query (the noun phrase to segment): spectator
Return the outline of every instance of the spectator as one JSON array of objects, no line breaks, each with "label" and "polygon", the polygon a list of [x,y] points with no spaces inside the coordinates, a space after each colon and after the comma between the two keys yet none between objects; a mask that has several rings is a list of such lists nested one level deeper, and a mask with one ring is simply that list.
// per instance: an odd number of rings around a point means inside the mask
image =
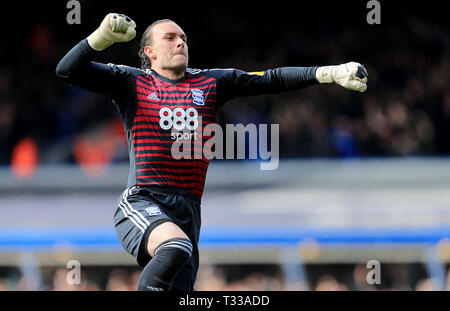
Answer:
[{"label": "spectator", "polygon": [[200,266],[195,288],[196,291],[220,291],[225,290],[226,286],[225,279],[221,272],[216,269],[212,266],[204,264]]},{"label": "spectator", "polygon": [[425,278],[418,281],[415,287],[415,291],[435,291],[436,289],[433,284],[431,279],[427,278]]},{"label": "spectator", "polygon": [[107,280],[106,290],[109,291],[129,291],[131,286],[131,285],[128,279],[128,274],[125,270],[116,268],[112,270],[109,274],[108,281]]},{"label": "spectator", "polygon": [[314,290],[317,291],[346,291],[348,290],[347,286],[338,282],[334,276],[328,274],[320,277]]}]

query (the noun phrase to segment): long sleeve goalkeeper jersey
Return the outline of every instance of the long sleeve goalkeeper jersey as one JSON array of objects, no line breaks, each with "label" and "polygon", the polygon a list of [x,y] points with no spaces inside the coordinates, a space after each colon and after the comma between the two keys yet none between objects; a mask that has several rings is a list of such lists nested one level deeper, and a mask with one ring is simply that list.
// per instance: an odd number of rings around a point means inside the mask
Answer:
[{"label": "long sleeve goalkeeper jersey", "polygon": [[[209,160],[203,153],[203,146],[211,136],[205,135],[195,136],[188,133],[215,122],[218,109],[227,101],[236,97],[263,94],[278,93],[291,90],[296,90],[318,83],[315,77],[316,67],[285,67],[250,73],[236,69],[209,69],[203,70],[187,68],[184,77],[177,80],[171,80],[150,69],[139,69],[124,65],[106,64],[99,63],[92,60],[98,52],[92,49],[85,38],[69,51],[58,64],[55,74],[73,85],[109,96],[117,107],[121,115],[128,143],[130,167],[127,186],[160,187],[189,195],[200,200],[203,193]],[[174,157],[172,151],[174,144],[181,137],[191,138],[192,157]]]}]

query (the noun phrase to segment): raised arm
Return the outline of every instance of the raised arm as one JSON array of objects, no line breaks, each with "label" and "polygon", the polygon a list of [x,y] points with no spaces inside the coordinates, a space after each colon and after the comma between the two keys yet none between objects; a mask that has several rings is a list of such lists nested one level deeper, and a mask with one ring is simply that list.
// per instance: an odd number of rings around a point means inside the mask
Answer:
[{"label": "raised arm", "polygon": [[56,72],[57,76],[74,85],[93,91],[108,95],[114,98],[117,96],[119,77],[119,70],[117,66],[98,63],[90,60],[99,52],[102,51],[111,45],[116,42],[126,42],[132,40],[136,34],[135,30],[136,24],[128,17],[121,14],[109,13],[103,20],[99,28],[85,39],[81,41],[67,53],[57,65]]}]

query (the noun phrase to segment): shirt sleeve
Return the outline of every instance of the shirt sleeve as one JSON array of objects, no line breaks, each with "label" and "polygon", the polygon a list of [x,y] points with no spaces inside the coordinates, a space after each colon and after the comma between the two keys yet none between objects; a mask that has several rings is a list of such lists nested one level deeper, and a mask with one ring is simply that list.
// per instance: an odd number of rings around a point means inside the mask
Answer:
[{"label": "shirt sleeve", "polygon": [[129,127],[132,121],[136,109],[135,96],[130,96],[130,90],[135,93],[134,80],[134,75],[137,73],[127,66],[111,64],[106,64],[90,61],[98,52],[91,48],[85,38],[71,49],[61,60],[58,64],[56,70],[56,75],[65,81],[71,84],[82,88],[109,96],[117,107],[124,121],[124,126]]},{"label": "shirt sleeve", "polygon": [[215,74],[217,79],[218,86],[217,97],[219,105],[236,97],[264,94],[274,94],[286,91],[298,90],[317,83],[315,73],[318,67],[280,67],[282,68],[271,69],[259,72],[247,72],[236,69],[218,69]]},{"label": "shirt sleeve", "polygon": [[120,67],[113,64],[104,64],[91,61],[91,60],[98,52],[91,48],[85,39],[84,39],[71,49],[61,60],[58,64],[56,70],[56,75],[71,84],[95,92],[110,96],[112,99],[120,101],[122,95],[121,92],[124,88],[119,86],[123,83],[123,77],[125,73]]}]

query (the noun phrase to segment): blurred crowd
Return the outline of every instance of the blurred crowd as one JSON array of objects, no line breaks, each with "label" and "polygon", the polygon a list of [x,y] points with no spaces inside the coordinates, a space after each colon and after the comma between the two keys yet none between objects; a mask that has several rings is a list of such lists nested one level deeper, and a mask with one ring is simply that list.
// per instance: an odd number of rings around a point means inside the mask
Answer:
[{"label": "blurred crowd", "polygon": [[[301,58],[295,55],[295,51],[302,51],[308,63],[314,63],[319,58],[319,64],[337,64],[352,60],[362,62],[369,72],[368,90],[363,95],[349,92],[335,85],[322,85],[310,87],[301,91],[286,94],[256,98],[236,100],[223,110],[225,122],[230,123],[234,121],[261,123],[280,123],[280,155],[287,157],[304,157],[323,156],[330,157],[428,155],[444,155],[449,153],[450,147],[447,135],[450,129],[450,42],[448,27],[437,28],[422,23],[418,20],[406,19],[403,26],[392,26],[387,34],[375,29],[370,31],[347,28],[320,39],[307,38],[307,46],[304,39],[290,43],[294,46],[287,50],[282,48],[283,40],[278,43],[275,53],[279,59],[274,62],[268,55],[265,63],[255,64],[250,61],[250,56],[242,57],[248,68],[267,68],[274,64],[293,63],[292,59]],[[355,45],[359,45],[358,50],[359,54],[355,54]]]},{"label": "blurred crowd", "polygon": [[[263,268],[251,269],[246,273],[236,274],[236,267],[222,267],[204,264],[200,267],[194,291],[378,291],[430,291],[443,290],[450,291],[450,269],[448,269],[446,284],[445,288],[439,287],[439,283],[427,277],[425,273],[411,273],[405,265],[397,265],[383,272],[380,284],[368,284],[367,279],[368,270],[364,264],[349,265],[345,271],[326,272],[327,268],[321,268],[314,273],[310,272],[308,281],[293,281],[287,282],[280,271],[267,271]],[[0,290],[13,291],[41,290],[46,291],[135,291],[139,280],[140,270],[134,267],[121,267],[95,268],[91,267],[82,272],[79,284],[71,284],[67,281],[68,269],[62,268],[43,268],[40,287],[21,276],[16,277],[0,278]]]},{"label": "blurred crowd", "polygon": [[[407,14],[399,16],[394,22],[377,26],[344,24],[331,26],[334,20],[295,20],[289,17],[262,23],[257,17],[240,16],[231,9],[201,11],[204,18],[191,21],[188,15],[194,13],[194,8],[176,20],[189,36],[191,68],[236,68],[253,71],[285,66],[312,66],[357,61],[363,63],[369,72],[368,91],[362,94],[350,92],[335,85],[316,85],[303,90],[274,95],[266,95],[233,100],[224,106],[218,117],[218,124],[231,123],[280,124],[280,157],[338,157],[416,155],[441,155],[450,153],[450,142],[445,135],[450,129],[450,72],[449,25],[422,19]],[[94,145],[110,136],[120,142],[107,150],[112,160],[127,161],[126,144],[121,130],[110,132],[103,130],[120,121],[118,112],[107,97],[70,86],[57,79],[55,69],[58,62],[78,41],[84,38],[94,29],[101,18],[93,14],[89,18],[85,15],[81,26],[68,26],[63,19],[30,20],[30,24],[21,30],[21,36],[6,38],[16,49],[1,49],[0,57],[4,61],[0,68],[0,163],[10,163],[13,150],[24,138],[32,138],[38,146],[40,163],[77,161],[76,143],[87,135]],[[97,61],[140,66],[137,55],[138,39],[131,43],[114,46],[98,57]],[[134,19],[142,23],[151,21],[135,13]]]}]

